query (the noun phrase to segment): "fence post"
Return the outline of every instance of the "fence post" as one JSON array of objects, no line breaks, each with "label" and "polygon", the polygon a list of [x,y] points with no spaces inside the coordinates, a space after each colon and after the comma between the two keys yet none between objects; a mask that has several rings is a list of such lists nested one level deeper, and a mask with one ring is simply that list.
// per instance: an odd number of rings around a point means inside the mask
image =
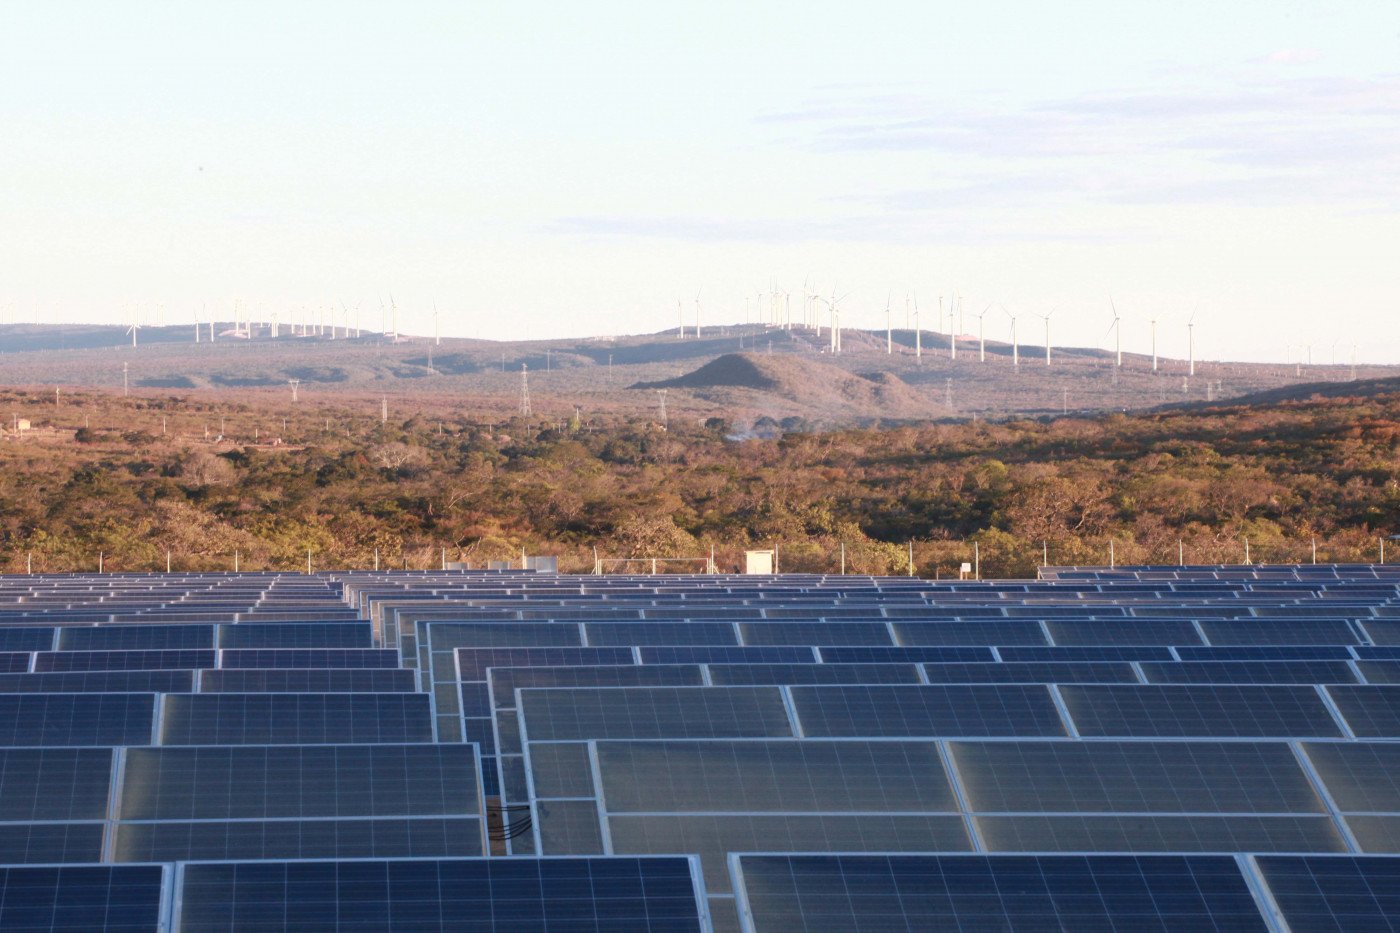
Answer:
[{"label": "fence post", "polygon": [[843,576],[846,572],[845,569],[846,564],[845,557],[845,549],[844,542],[840,542],[840,572]]},{"label": "fence post", "polygon": [[99,566],[98,571],[101,575],[104,571],[104,560],[105,556],[103,552],[99,552]]},{"label": "fence post", "polygon": [[379,549],[375,547],[373,556],[374,564],[374,570],[377,571],[380,569],[379,564]]},{"label": "fence post", "polygon": [[445,547],[440,548],[441,556],[441,570],[446,571],[446,551]]},{"label": "fence post", "polygon": [[974,580],[980,580],[980,542],[974,542]]},{"label": "fence post", "polygon": [[1184,567],[1184,546],[1183,542],[1180,538],[1178,541],[1178,563],[1179,567]]},{"label": "fence post", "polygon": [[311,575],[313,571],[312,568],[312,554],[311,549],[307,548],[307,576]]},{"label": "fence post", "polygon": [[1114,569],[1116,566],[1116,562],[1115,543],[1113,539],[1110,539],[1110,569]]},{"label": "fence post", "polygon": [[1311,561],[1314,566],[1317,562],[1317,549],[1315,536],[1311,540]]},{"label": "fence post", "polygon": [[1249,539],[1244,536],[1245,564],[1250,566],[1251,562]]},{"label": "fence post", "polygon": [[914,577],[915,573],[913,547],[913,543],[911,539],[908,544],[908,554],[909,576]]},{"label": "fence post", "polygon": [[171,571],[171,564],[172,560],[171,555],[171,550],[168,547],[166,557],[166,572],[168,575]]},{"label": "fence post", "polygon": [[234,559],[234,572],[238,574],[240,567],[240,555],[238,550],[235,550]]}]

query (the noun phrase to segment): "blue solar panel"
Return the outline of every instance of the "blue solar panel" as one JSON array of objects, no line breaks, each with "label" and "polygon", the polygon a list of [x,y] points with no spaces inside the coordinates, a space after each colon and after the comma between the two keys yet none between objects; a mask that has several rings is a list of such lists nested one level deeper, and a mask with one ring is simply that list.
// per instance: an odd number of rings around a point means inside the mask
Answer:
[{"label": "blue solar panel", "polygon": [[1141,931],[1265,931],[1269,929],[1235,860],[1227,857],[1119,856],[1055,857],[942,855],[736,855],[735,874],[742,878],[742,906],[755,932],[796,931],[803,933],[861,933],[896,930],[1104,930],[1134,933]]},{"label": "blue solar panel", "polygon": [[0,929],[8,931],[88,931],[99,929],[113,933],[149,933],[159,927],[164,871],[160,866],[131,865],[126,866],[0,867]]},{"label": "blue solar panel", "polygon": [[1273,899],[1291,930],[1303,933],[1374,931],[1388,933],[1400,932],[1400,858],[1375,857],[1319,856],[1305,857],[1261,856],[1256,861]]},{"label": "blue solar panel", "polygon": [[701,930],[698,898],[689,861],[677,858],[443,860],[273,863],[204,863],[185,867],[177,924],[186,933],[256,929],[343,931],[377,929],[466,929],[507,933],[562,931],[596,933],[630,930],[640,933],[681,933]]}]

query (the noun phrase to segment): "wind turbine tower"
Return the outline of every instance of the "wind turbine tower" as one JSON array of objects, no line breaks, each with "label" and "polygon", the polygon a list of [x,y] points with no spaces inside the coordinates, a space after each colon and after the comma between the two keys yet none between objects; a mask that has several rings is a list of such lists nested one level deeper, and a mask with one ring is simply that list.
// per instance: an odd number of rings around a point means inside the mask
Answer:
[{"label": "wind turbine tower", "polygon": [[1017,316],[1008,311],[1003,306],[1003,311],[1009,316],[1011,327],[1010,337],[1013,350],[1013,368],[1019,368],[1019,345],[1017,333]]},{"label": "wind turbine tower", "polygon": [[1115,335],[1115,365],[1121,368],[1122,364],[1121,343],[1121,333],[1120,316],[1116,310],[1116,306],[1110,296],[1110,302],[1113,313],[1113,320],[1109,330]]},{"label": "wind turbine tower", "polygon": [[887,294],[886,318],[887,330],[887,355],[892,355],[892,332],[891,315],[890,298]]},{"label": "wind turbine tower", "polygon": [[1195,369],[1194,350],[1194,320],[1195,314],[1194,311],[1188,323],[1188,359],[1189,375],[1194,376]]},{"label": "wind turbine tower", "polygon": [[1158,371],[1158,359],[1156,345],[1156,337],[1155,335],[1157,320],[1152,318],[1150,321],[1152,368],[1154,373]]},{"label": "wind turbine tower", "polygon": [[985,363],[985,347],[984,324],[985,315],[993,305],[988,304],[982,313],[977,315],[979,326],[979,363]]},{"label": "wind turbine tower", "polygon": [[921,361],[921,336],[922,332],[921,327],[919,310],[917,302],[917,293],[915,293],[913,298],[914,314],[914,326],[916,342],[916,360]]}]

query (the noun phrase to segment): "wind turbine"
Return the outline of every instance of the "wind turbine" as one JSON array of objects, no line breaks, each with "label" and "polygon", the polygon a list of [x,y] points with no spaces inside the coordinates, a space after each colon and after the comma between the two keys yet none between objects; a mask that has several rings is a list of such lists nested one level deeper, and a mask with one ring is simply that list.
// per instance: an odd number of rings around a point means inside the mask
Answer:
[{"label": "wind turbine", "polygon": [[1193,313],[1188,321],[1188,359],[1189,375],[1194,376],[1195,369],[1194,350],[1194,318],[1197,312],[1193,311]]},{"label": "wind turbine", "polygon": [[1043,319],[1045,327],[1045,363],[1048,368],[1051,364],[1050,319],[1054,312],[1053,308],[1051,311],[1043,315],[1036,314]]},{"label": "wind turbine", "polygon": [[949,314],[949,322],[950,360],[956,361],[957,340],[957,336],[959,329],[954,327],[954,306],[961,307],[961,298],[956,296],[950,299]]},{"label": "wind turbine", "polygon": [[392,342],[396,344],[399,342],[398,325],[398,318],[397,307],[391,292],[390,294],[390,302],[392,329]]},{"label": "wind turbine", "polygon": [[989,303],[982,312],[977,315],[979,326],[979,362],[985,362],[985,350],[984,321],[985,315],[993,305]]},{"label": "wind turbine", "polygon": [[1013,349],[1013,368],[1019,368],[1019,347],[1017,335],[1017,316],[1002,306],[1002,310],[1010,319],[1011,330],[1010,331],[1010,338]]},{"label": "wind turbine", "polygon": [[921,327],[919,311],[917,301],[917,293],[915,292],[913,296],[914,312],[914,326],[916,342],[916,360],[921,360],[921,336],[922,332]]},{"label": "wind turbine", "polygon": [[137,333],[139,330],[141,325],[133,319],[132,323],[128,329],[127,333],[132,337],[132,347],[137,348]]},{"label": "wind turbine", "polygon": [[695,331],[694,335],[697,340],[701,335],[701,310],[700,299],[701,291],[697,290],[695,301]]},{"label": "wind turbine", "polygon": [[1156,338],[1155,334],[1157,321],[1155,318],[1149,321],[1150,326],[1151,340],[1152,370],[1154,373],[1158,371],[1158,359],[1156,345]]},{"label": "wind turbine", "polygon": [[1110,302],[1113,313],[1113,321],[1110,327],[1110,331],[1115,335],[1115,348],[1116,366],[1122,367],[1121,342],[1121,334],[1120,317],[1116,309],[1116,307],[1110,295]]},{"label": "wind turbine", "polygon": [[[434,334],[435,345],[440,346],[441,344],[439,324],[439,313],[434,302],[433,308]],[[348,330],[348,322],[347,324],[347,332]]]},{"label": "wind turbine", "polygon": [[891,316],[890,295],[887,293],[886,319],[887,329],[887,355],[892,355],[892,331]]}]

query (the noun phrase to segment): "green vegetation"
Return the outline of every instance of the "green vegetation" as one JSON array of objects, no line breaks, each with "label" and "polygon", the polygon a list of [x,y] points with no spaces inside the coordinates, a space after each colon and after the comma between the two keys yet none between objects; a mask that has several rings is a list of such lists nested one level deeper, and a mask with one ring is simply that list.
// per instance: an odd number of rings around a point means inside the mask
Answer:
[{"label": "green vegetation", "polygon": [[1117,416],[789,434],[777,440],[728,441],[722,420],[672,422],[668,433],[645,421],[619,417],[477,423],[434,399],[444,413],[378,421],[378,399],[287,410],[287,399],[253,398],[217,408],[209,397],[66,395],[0,392],[0,412],[32,421],[35,429],[0,442],[0,571],[22,573],[31,554],[35,571],[95,570],[100,552],[107,570],[164,570],[168,550],[175,569],[231,569],[236,550],[243,569],[304,569],[308,549],[317,568],[372,567],[437,567],[444,547],[449,560],[517,559],[521,552],[558,555],[562,570],[591,570],[594,546],[604,557],[701,556],[715,549],[720,569],[737,569],[744,548],[779,546],[784,571],[836,571],[842,544],[851,572],[906,573],[911,539],[919,575],[953,576],[978,543],[985,576],[1032,576],[1045,548],[1052,563],[1107,563],[1111,540],[1119,563],[1176,563],[1180,543],[1189,562],[1240,562],[1247,537],[1254,561],[1308,561],[1315,538],[1320,560],[1374,560],[1379,536],[1400,532],[1400,394]]}]

